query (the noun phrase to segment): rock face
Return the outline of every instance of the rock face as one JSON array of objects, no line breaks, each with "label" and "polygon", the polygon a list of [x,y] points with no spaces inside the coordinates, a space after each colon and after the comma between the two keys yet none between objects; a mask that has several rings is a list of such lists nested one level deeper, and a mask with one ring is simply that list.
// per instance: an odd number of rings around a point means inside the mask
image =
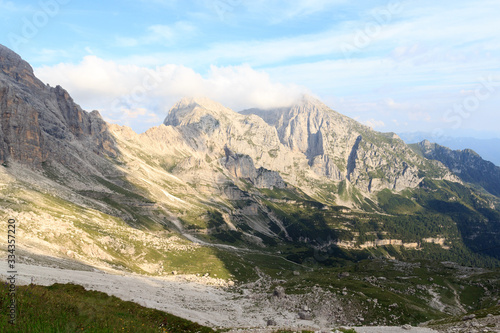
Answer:
[{"label": "rock face", "polygon": [[[307,193],[314,195],[317,191],[316,182],[338,184],[345,181],[354,189],[348,197],[357,191],[365,196],[386,189],[401,191],[408,188],[415,188],[421,181],[419,170],[428,167],[425,159],[411,149],[393,133],[380,133],[332,110],[316,99],[306,96],[290,107],[268,110],[251,109],[238,113],[206,98],[184,98],[172,107],[162,126],[153,128],[139,136],[138,140],[161,141],[163,153],[171,155],[171,159],[178,160],[175,169],[177,175],[187,181],[197,181],[201,178],[219,181],[216,165],[209,161],[219,160],[229,176],[234,179],[245,178],[250,179],[254,186],[264,188],[283,188],[285,183],[299,187]],[[436,166],[438,177],[443,177],[449,173],[443,166]]]},{"label": "rock face", "polygon": [[229,148],[225,147],[225,152],[226,156],[224,164],[226,168],[234,177],[239,178],[245,178],[249,179],[253,182],[256,178],[257,173],[253,161],[251,157],[247,155],[239,155],[232,152]]},{"label": "rock face", "polygon": [[416,150],[421,152],[423,156],[429,159],[438,161],[442,163],[447,167],[458,177],[463,181],[473,183],[481,186],[493,195],[500,196],[500,168],[492,163],[483,159],[476,153],[472,150],[468,149],[462,150],[453,150],[425,140],[417,144],[412,145]]},{"label": "rock face", "polygon": [[286,184],[278,172],[269,170],[262,167],[258,169],[255,168],[252,158],[247,155],[234,154],[229,148],[225,147],[225,153],[226,155],[224,164],[227,170],[236,178],[245,178],[251,181],[257,188],[267,188],[271,189],[276,188],[285,188]]},{"label": "rock face", "polygon": [[418,174],[418,166],[420,158],[405,145],[403,141],[393,134],[378,133],[363,125],[330,109],[318,100],[306,95],[292,107],[269,110],[250,109],[240,112],[247,115],[254,114],[259,116],[276,129],[281,143],[292,151],[302,154],[307,161],[310,168],[316,175],[335,181],[341,181],[346,179],[360,189],[365,192],[387,188],[398,191],[403,189],[416,187],[420,181]]},{"label": "rock face", "polygon": [[22,163],[33,168],[40,168],[43,162],[51,159],[73,167],[81,172],[88,163],[83,161],[96,159],[91,154],[115,156],[117,153],[112,136],[108,133],[106,124],[97,111],[89,113],[84,111],[76,104],[65,90],[59,86],[53,88],[45,85],[35,77],[31,66],[16,54],[0,44],[0,161],[4,163],[10,160]]}]

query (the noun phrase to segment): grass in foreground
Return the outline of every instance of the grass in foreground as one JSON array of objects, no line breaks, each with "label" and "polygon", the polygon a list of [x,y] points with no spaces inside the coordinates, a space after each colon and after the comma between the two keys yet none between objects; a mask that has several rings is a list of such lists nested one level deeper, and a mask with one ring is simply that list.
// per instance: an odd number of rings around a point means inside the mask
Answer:
[{"label": "grass in foreground", "polygon": [[17,310],[17,319],[15,325],[8,324],[8,307],[10,303],[7,283],[1,283],[0,291],[0,332],[24,332],[28,333],[43,332],[145,332],[198,332],[203,333],[216,332],[209,328],[158,310],[146,308],[132,302],[124,301],[101,292],[85,290],[82,286],[70,284],[55,284],[48,287],[35,285],[23,286],[18,287],[16,292]]}]

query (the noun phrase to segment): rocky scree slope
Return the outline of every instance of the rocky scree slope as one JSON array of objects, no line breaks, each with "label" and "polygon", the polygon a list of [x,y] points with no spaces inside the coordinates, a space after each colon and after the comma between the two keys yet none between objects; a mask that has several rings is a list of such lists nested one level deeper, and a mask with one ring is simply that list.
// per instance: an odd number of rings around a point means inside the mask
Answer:
[{"label": "rocky scree slope", "polygon": [[[253,281],[252,291],[260,283],[267,288],[282,285],[299,296],[279,297],[265,289],[259,297],[263,308],[274,302],[278,310],[287,305],[291,315],[300,312],[307,316],[340,314],[346,322],[360,323],[372,316],[369,323],[420,321],[428,315],[441,316],[443,309],[429,309],[428,298],[460,293],[476,308],[477,292],[483,290],[488,303],[497,293],[497,275],[490,273],[475,285],[463,284],[464,292],[440,278],[450,272],[431,274],[439,280],[434,283],[418,269],[392,278],[373,257],[385,257],[399,267],[412,265],[391,259],[425,258],[482,264],[484,258],[469,250],[498,246],[497,210],[489,208],[486,198],[464,186],[440,161],[432,161],[412,151],[394,135],[379,133],[335,112],[313,98],[306,97],[290,107],[277,110],[237,113],[206,98],[183,99],[174,106],[162,125],[139,134],[126,127],[106,124],[96,112],[84,112],[61,87],[51,88],[36,79],[30,66],[14,53],[2,46],[0,50],[0,159],[0,203],[2,215],[0,227],[6,227],[7,216],[15,218],[22,238],[18,248],[19,260],[32,263],[79,262],[95,267],[160,276],[179,272],[198,282],[229,286],[228,280]],[[318,295],[324,295],[327,289],[331,297],[324,309],[315,309]],[[303,297],[314,283],[324,289]],[[359,263],[372,264],[374,273],[360,278],[369,271]],[[350,311],[353,300],[365,312]],[[462,306],[455,299],[447,299],[453,309]],[[408,297],[420,310],[406,308]]]}]

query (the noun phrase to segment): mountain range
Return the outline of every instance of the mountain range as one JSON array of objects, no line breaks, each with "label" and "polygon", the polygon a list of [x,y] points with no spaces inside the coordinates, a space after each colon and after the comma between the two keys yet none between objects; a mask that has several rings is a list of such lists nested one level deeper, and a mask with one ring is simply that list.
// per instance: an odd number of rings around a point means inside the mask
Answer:
[{"label": "mountain range", "polygon": [[[252,323],[277,323],[268,314],[282,315],[283,322],[317,319],[328,325],[372,323],[387,324],[415,323],[494,306],[498,292],[498,275],[494,269],[500,266],[500,169],[471,150],[455,151],[427,141],[408,145],[395,134],[377,132],[331,109],[314,97],[304,96],[288,107],[265,110],[255,108],[237,112],[207,98],[183,98],[171,108],[163,123],[140,134],[127,127],[105,122],[98,111],[87,112],[81,108],[61,86],[51,87],[36,78],[30,65],[9,49],[0,45],[0,202],[5,230],[10,217],[16,220],[16,258],[20,263],[157,276],[180,274],[191,280],[229,288],[237,284],[261,312],[257,317],[252,311]],[[482,267],[466,269],[459,265]],[[180,316],[195,313],[179,311]],[[205,305],[195,311],[203,312]]]},{"label": "mountain range", "polygon": [[426,141],[409,146],[395,134],[377,132],[331,109],[314,97],[304,96],[291,106],[270,110],[252,109],[236,112],[208,98],[184,98],[173,106],[162,124],[138,135],[129,127],[106,123],[97,111],[88,112],[81,109],[61,86],[50,87],[36,78],[30,65],[6,47],[0,45],[0,117],[1,204],[5,211],[20,220],[26,236],[21,247],[27,253],[61,257],[97,265],[151,274],[161,274],[173,270],[199,273],[200,265],[218,272],[220,276],[238,276],[237,272],[227,266],[228,257],[241,250],[280,253],[279,257],[301,264],[312,258],[325,264],[371,257],[407,259],[424,257],[494,266],[500,263],[500,169],[472,151],[454,151]]},{"label": "mountain range", "polygon": [[[500,138],[480,138],[472,137],[472,134],[461,136],[436,136],[435,134],[428,132],[415,132],[411,133],[398,133],[399,136],[407,143],[411,144],[421,142],[425,140],[430,140],[442,146],[445,146],[453,150],[460,150],[469,149],[473,150],[486,160],[493,162],[496,166],[500,166]],[[481,136],[482,133],[472,133]]]}]

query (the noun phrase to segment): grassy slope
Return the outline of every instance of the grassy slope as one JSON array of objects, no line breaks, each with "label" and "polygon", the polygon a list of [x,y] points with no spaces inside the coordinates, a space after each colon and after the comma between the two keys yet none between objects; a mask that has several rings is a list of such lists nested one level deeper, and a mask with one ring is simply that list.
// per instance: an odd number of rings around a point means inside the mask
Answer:
[{"label": "grassy slope", "polygon": [[[16,324],[12,325],[8,323],[7,311],[0,311],[0,332],[42,333],[51,332],[178,332],[214,332],[212,329],[166,313],[161,311],[146,308],[132,302],[127,302],[101,292],[86,290],[80,286],[69,284],[55,284],[49,287],[33,285],[18,287],[16,296],[17,302],[17,317]],[[0,305],[2,309],[6,309],[9,302],[7,285],[3,282],[0,286]]]},{"label": "grassy slope", "polygon": [[[466,311],[476,311],[489,308],[496,304],[496,298],[500,295],[498,270],[489,271],[462,267],[447,263],[442,263],[431,261],[420,261],[404,262],[381,260],[364,260],[357,263],[335,268],[317,266],[314,270],[301,270],[300,275],[287,274],[281,278],[287,281],[282,285],[288,294],[301,294],[315,286],[321,287],[325,291],[332,292],[345,302],[354,303],[361,309],[365,309],[363,315],[366,324],[376,321],[386,324],[395,325],[407,323],[416,324],[433,319],[442,318],[448,318],[450,313],[464,307]],[[434,291],[439,295],[436,299],[445,307],[444,312],[430,306],[432,296],[428,290]],[[377,305],[372,301],[376,299]]]}]

